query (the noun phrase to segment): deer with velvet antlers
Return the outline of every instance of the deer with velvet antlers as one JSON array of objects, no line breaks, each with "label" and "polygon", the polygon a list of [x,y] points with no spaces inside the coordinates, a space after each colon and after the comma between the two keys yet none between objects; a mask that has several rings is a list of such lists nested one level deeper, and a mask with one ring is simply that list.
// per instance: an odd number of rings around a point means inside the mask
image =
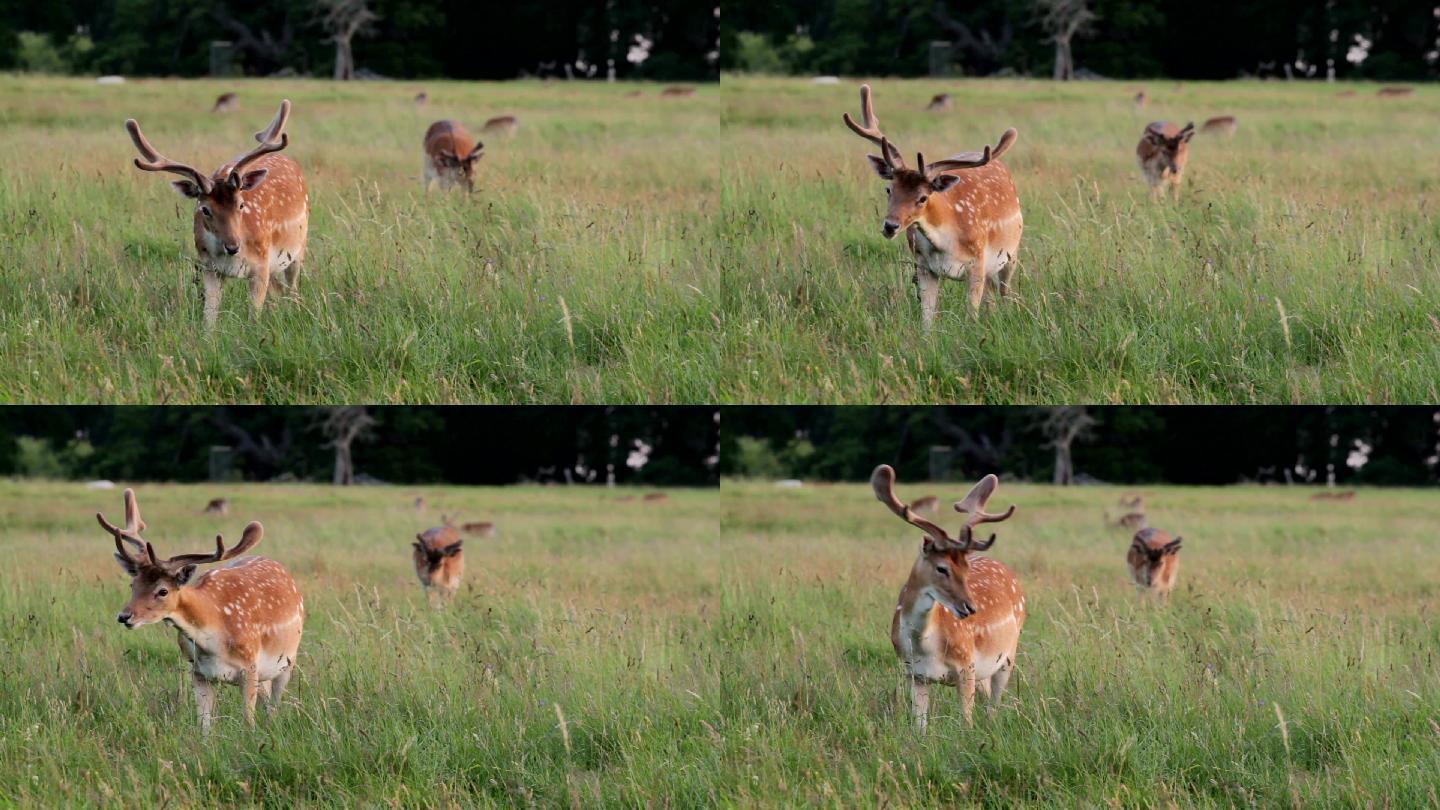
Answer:
[{"label": "deer with velvet antlers", "polygon": [[204,298],[203,312],[205,325],[212,328],[217,321],[223,278],[247,279],[254,312],[260,313],[272,282],[293,291],[297,286],[308,234],[308,196],[301,170],[291,158],[277,153],[288,146],[288,136],[283,132],[290,113],[290,102],[284,99],[270,125],[254,135],[259,145],[222,166],[208,177],[191,166],[173,162],[154,149],[133,118],[124,124],[140,156],[133,161],[142,171],[175,173],[183,177],[172,184],[181,195],[194,200],[193,234],[200,261]]},{"label": "deer with velvet antlers", "polygon": [[927,726],[930,684],[938,683],[957,686],[966,722],[971,722],[976,687],[989,697],[992,710],[999,702],[1013,670],[1020,633],[1026,615],[1024,595],[1012,570],[995,560],[976,554],[993,546],[995,534],[980,542],[973,534],[978,525],[1008,520],[1015,512],[1013,504],[1004,513],[992,514],[984,510],[999,484],[995,475],[986,475],[954,508],[966,516],[957,536],[952,537],[940,526],[915,514],[912,507],[899,500],[894,491],[895,471],[886,464],[875,469],[871,481],[875,496],[902,520],[924,532],[921,549],[900,594],[892,622],[891,641],[910,681],[913,714],[922,730]]},{"label": "deer with velvet antlers", "polygon": [[1023,223],[1018,197],[1007,168],[998,159],[1016,142],[1016,129],[1007,129],[995,147],[986,146],[982,152],[963,152],[929,164],[918,152],[915,169],[906,166],[898,148],[881,132],[868,84],[861,87],[862,127],[845,112],[843,122],[856,134],[880,147],[880,155],[867,155],[874,171],[888,183],[889,202],[881,233],[888,240],[903,229],[916,264],[915,279],[924,328],[930,328],[937,310],[940,279],[959,280],[968,277],[970,307],[977,314],[989,286],[1002,298],[1011,291]]},{"label": "deer with velvet antlers", "polygon": [[[245,718],[253,726],[257,695],[265,694],[268,712],[273,713],[294,670],[305,615],[303,601],[294,580],[280,563],[260,556],[238,557],[261,541],[264,529],[258,521],[246,525],[239,543],[228,549],[218,534],[214,553],[182,554],[162,560],[140,534],[146,529],[133,490],[124,490],[125,528],[117,528],[97,512],[97,521],[114,538],[117,562],[131,578],[131,597],[116,619],[128,629],[161,622],[177,629],[179,648],[191,664],[193,687],[201,730],[208,731],[216,702],[216,682],[239,684],[243,690]],[[196,576],[198,565],[221,562],[229,563]]]}]

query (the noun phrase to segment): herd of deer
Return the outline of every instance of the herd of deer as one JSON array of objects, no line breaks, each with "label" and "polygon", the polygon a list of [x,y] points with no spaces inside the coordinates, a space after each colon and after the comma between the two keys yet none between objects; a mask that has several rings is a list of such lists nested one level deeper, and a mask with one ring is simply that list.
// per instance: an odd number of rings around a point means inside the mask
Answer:
[{"label": "herd of deer", "polygon": [[[889,202],[881,230],[887,240],[904,230],[915,264],[914,280],[921,308],[922,326],[930,329],[936,314],[941,279],[968,280],[970,310],[978,313],[988,289],[1004,299],[1012,290],[1023,223],[1019,199],[1009,172],[999,158],[1015,143],[1017,131],[1007,128],[995,146],[976,152],[963,152],[928,164],[919,153],[915,167],[907,167],[899,149],[880,128],[869,84],[860,87],[862,124],[844,112],[843,121],[853,132],[880,147],[880,154],[867,156],[875,172],[888,183]],[[1152,199],[1158,201],[1165,189],[1177,200],[1189,155],[1189,143],[1196,131],[1193,122],[1181,127],[1169,122],[1154,122],[1146,126],[1136,148],[1137,162]],[[1206,120],[1202,131],[1229,136],[1238,128],[1233,115]],[[934,96],[926,109],[941,112],[954,106],[950,93]],[[1138,107],[1146,103],[1143,91],[1134,98]]]},{"label": "herd of deer", "polygon": [[[976,689],[988,697],[992,710],[997,706],[1014,667],[1019,638],[1026,615],[1026,597],[1013,570],[994,559],[977,555],[995,544],[995,533],[982,541],[974,535],[979,525],[1004,521],[1015,515],[1015,505],[998,514],[985,511],[999,484],[995,474],[987,475],[953,508],[966,516],[956,536],[918,513],[935,509],[938,500],[930,495],[907,504],[896,497],[894,468],[883,464],[875,469],[870,480],[875,497],[897,516],[924,533],[920,552],[900,593],[891,624],[891,642],[910,683],[913,715],[921,730],[927,725],[931,684],[954,685],[959,692],[964,719],[971,722]],[[1138,529],[1125,558],[1129,574],[1140,593],[1165,601],[1175,582],[1182,539],[1148,526],[1140,496],[1120,501],[1127,510],[1118,525]]]},{"label": "herd of deer", "polygon": [[[167,159],[150,144],[134,118],[124,124],[140,157],[133,161],[141,171],[175,173],[183,178],[172,183],[177,192],[194,201],[193,238],[199,256],[205,326],[212,327],[217,323],[223,279],[232,278],[247,281],[253,310],[259,314],[273,285],[287,293],[297,290],[308,238],[309,194],[298,163],[279,153],[290,144],[285,129],[291,110],[290,100],[283,100],[272,122],[254,136],[259,145],[223,165],[207,176],[192,166]],[[485,149],[459,122],[444,120],[430,124],[422,141],[422,188],[426,191],[438,183],[442,189],[460,187],[473,192],[475,168]],[[507,136],[516,133],[520,122],[512,115],[489,118],[482,131]],[[236,94],[225,93],[217,99],[212,111],[225,112],[236,108]]]}]

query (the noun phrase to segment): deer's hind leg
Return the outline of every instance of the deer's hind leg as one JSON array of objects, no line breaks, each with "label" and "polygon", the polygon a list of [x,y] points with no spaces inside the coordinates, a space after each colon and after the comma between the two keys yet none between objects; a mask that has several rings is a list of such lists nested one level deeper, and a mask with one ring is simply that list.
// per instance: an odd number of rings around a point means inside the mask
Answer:
[{"label": "deer's hind leg", "polygon": [[969,270],[969,302],[972,313],[978,314],[983,302],[989,276],[987,270],[989,265],[986,254],[988,248],[984,245],[979,245],[974,252],[975,258]]}]

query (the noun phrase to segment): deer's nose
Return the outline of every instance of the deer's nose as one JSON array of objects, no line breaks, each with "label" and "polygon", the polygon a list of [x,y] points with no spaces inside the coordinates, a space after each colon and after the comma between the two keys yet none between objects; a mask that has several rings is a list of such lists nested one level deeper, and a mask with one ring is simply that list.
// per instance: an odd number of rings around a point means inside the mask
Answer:
[{"label": "deer's nose", "polygon": [[969,599],[961,602],[959,606],[962,611],[962,617],[972,615],[977,611],[974,605]]},{"label": "deer's nose", "polygon": [[123,612],[117,615],[117,621],[129,628],[131,625],[131,614]]},{"label": "deer's nose", "polygon": [[226,253],[230,255],[234,255],[238,253],[240,249],[238,243],[226,243],[224,246]]},{"label": "deer's nose", "polygon": [[888,239],[892,238],[899,229],[899,223],[891,219],[886,219],[882,225],[882,233],[884,237]]}]

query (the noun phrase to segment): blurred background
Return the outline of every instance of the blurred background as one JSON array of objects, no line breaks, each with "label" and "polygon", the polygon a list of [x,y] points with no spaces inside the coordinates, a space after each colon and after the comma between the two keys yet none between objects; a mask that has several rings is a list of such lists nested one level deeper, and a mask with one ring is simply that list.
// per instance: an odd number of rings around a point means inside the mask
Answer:
[{"label": "blurred background", "polygon": [[1082,78],[1167,77],[1193,79],[1226,79],[1247,76],[1286,78],[1419,79],[1440,77],[1440,17],[1432,0],[1213,0],[967,0],[788,0],[732,0],[726,3],[720,60],[723,70],[767,73],[902,76],[937,75],[1024,75]]},{"label": "blurred background", "polygon": [[529,3],[463,2],[456,0],[51,0],[39,4],[25,0],[0,0],[0,70],[58,73],[182,76],[226,75],[279,76],[309,75],[338,78],[420,78],[507,79],[527,76],[582,79],[704,80],[717,78],[719,11],[717,3],[691,0],[549,0]]},{"label": "blurred background", "polygon": [[707,407],[44,407],[0,408],[0,476],[62,480],[197,481],[313,481],[339,484],[424,483],[476,484],[543,483],[606,485],[715,486],[718,482],[719,412]]},{"label": "blurred background", "polygon": [[1440,409],[1429,407],[956,407],[775,407],[726,409],[720,466],[723,475],[740,478],[864,481],[880,462],[894,465],[901,480],[970,480],[992,472],[1009,479],[1062,484],[1202,484],[1257,483],[1420,486],[1440,484]]}]

